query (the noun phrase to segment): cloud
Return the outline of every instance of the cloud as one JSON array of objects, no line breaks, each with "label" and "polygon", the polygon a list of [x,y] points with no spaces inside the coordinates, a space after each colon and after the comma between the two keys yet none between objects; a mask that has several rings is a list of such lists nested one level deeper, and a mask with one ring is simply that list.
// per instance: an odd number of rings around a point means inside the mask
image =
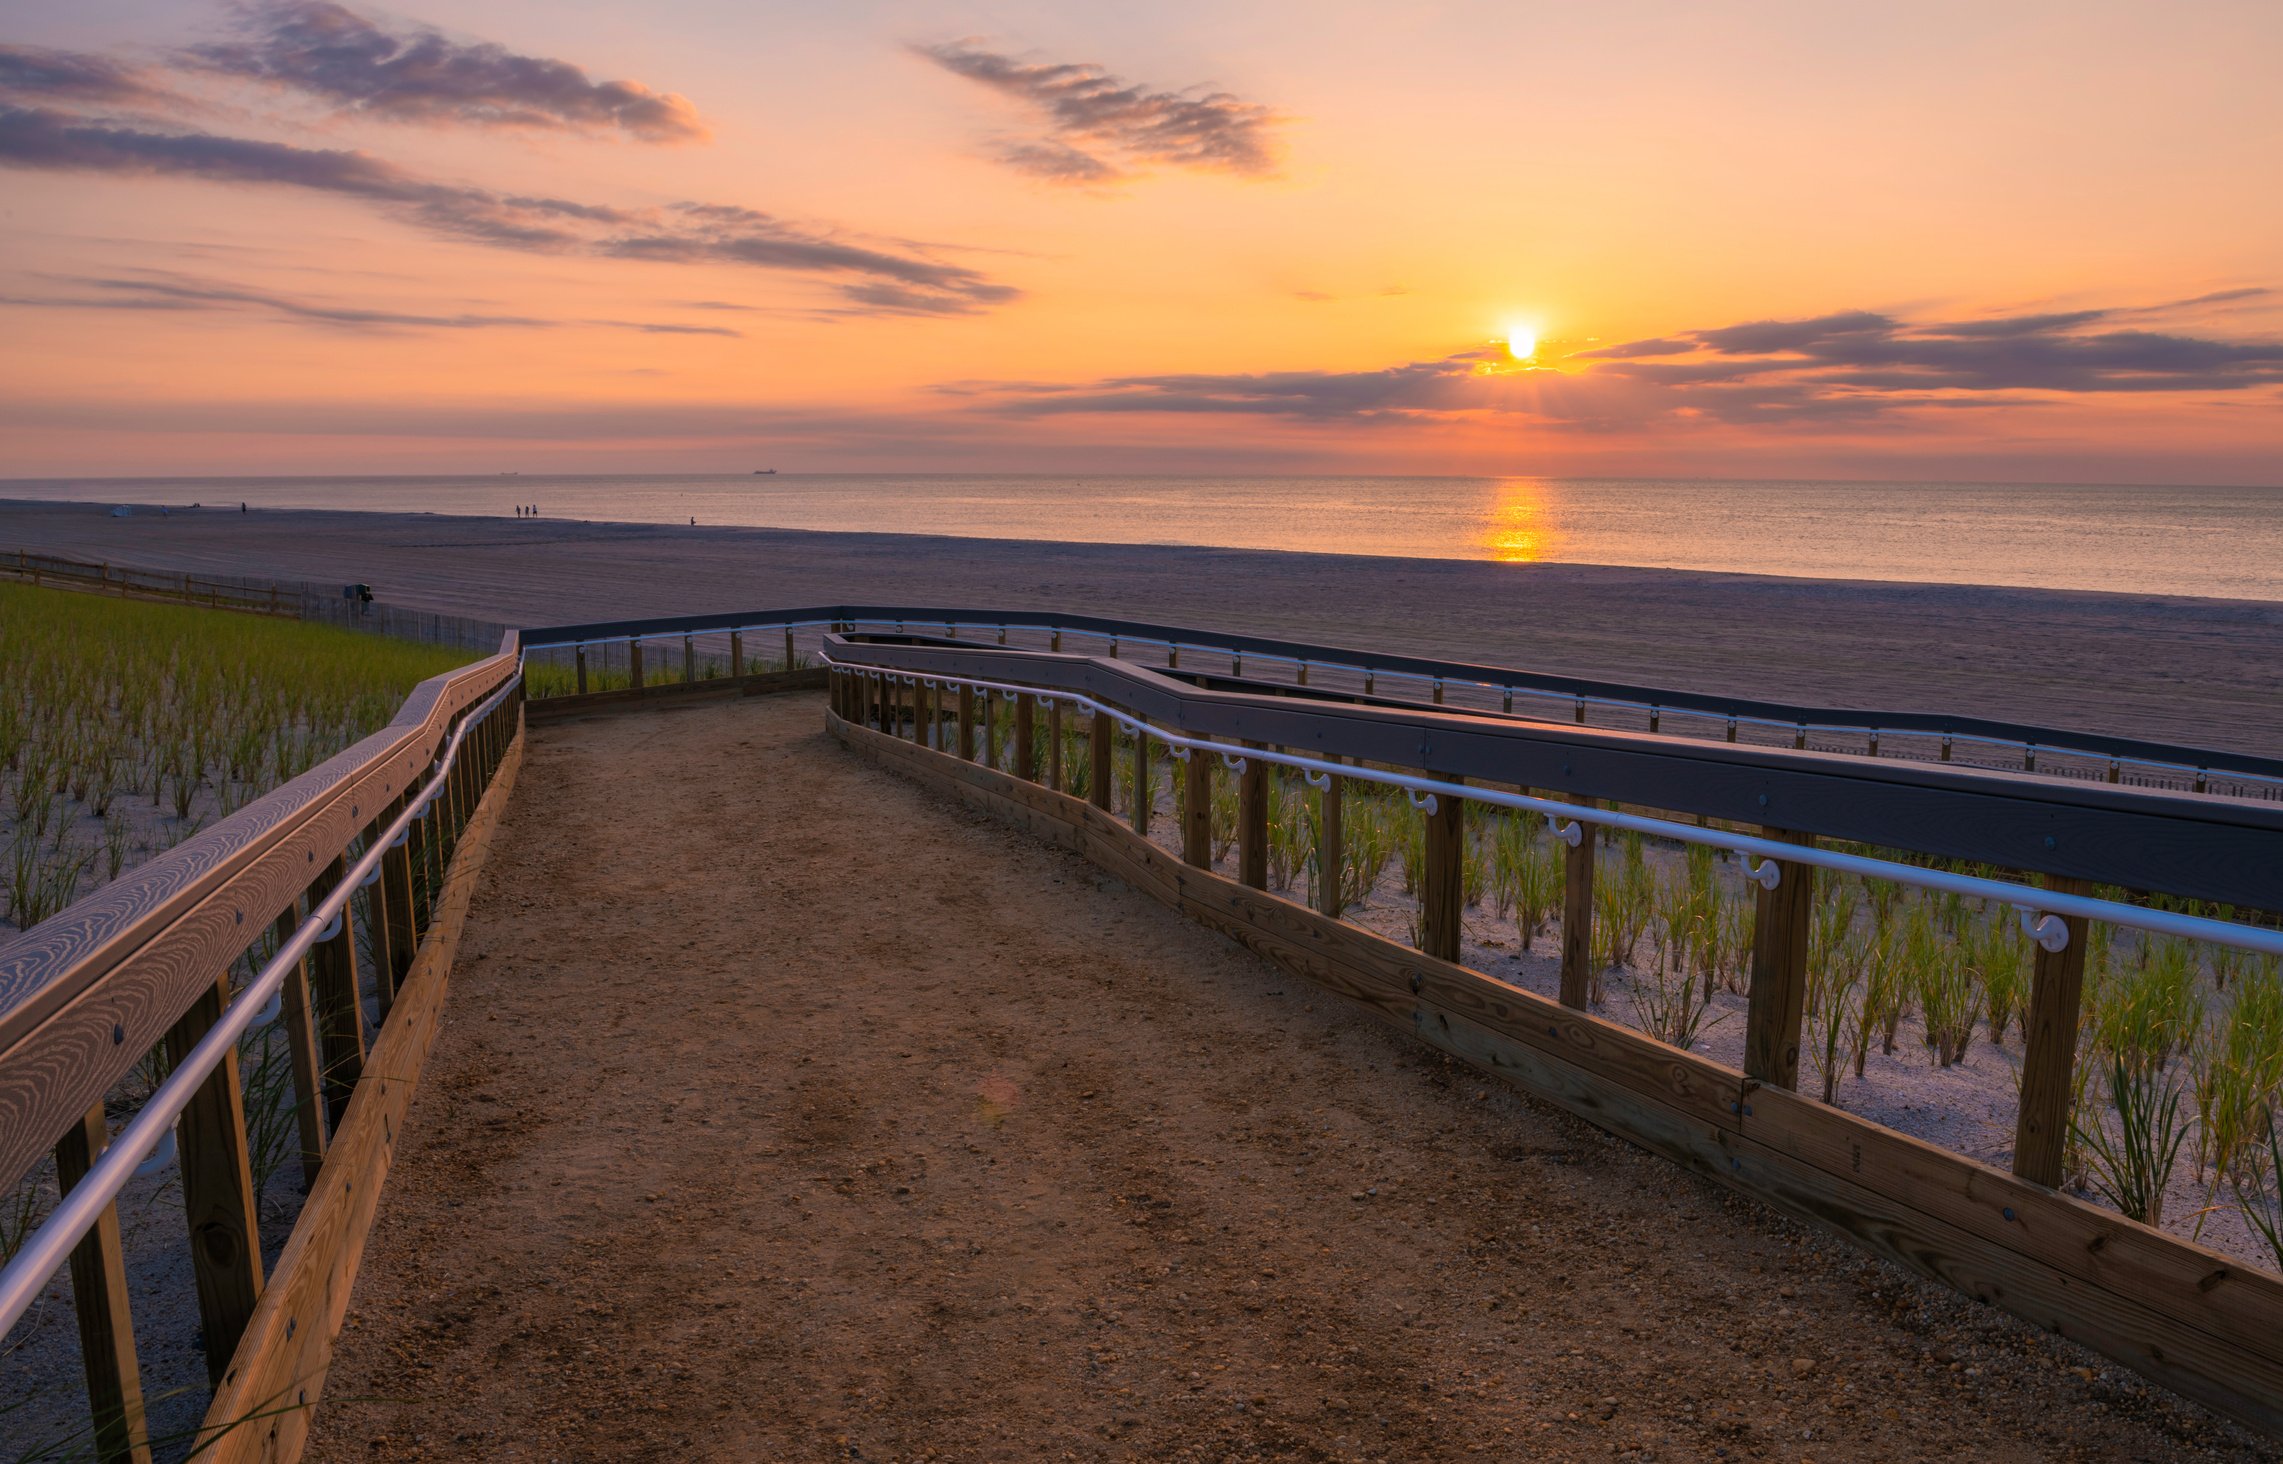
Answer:
[{"label": "cloud", "polygon": [[851,242],[739,206],[685,203],[658,209],[627,209],[436,182],[362,151],[316,149],[196,131],[163,131],[86,120],[46,108],[0,106],[0,167],[122,176],[188,177],[218,182],[289,187],[354,198],[437,235],[501,248],[622,259],[721,264],[840,279],[841,314],[953,315],[973,313],[1015,300],[1021,293],[972,269],[917,253]]},{"label": "cloud", "polygon": [[[1661,379],[1782,381],[1802,390],[2070,393],[2232,391],[2283,381],[2283,342],[2221,339],[2136,328],[2101,328],[2117,319],[2143,313],[2132,306],[1930,322],[1908,322],[1878,313],[1858,311],[1799,320],[1758,321],[1580,353],[1584,359],[1613,361],[1608,370]],[[2229,299],[2251,298],[2230,290]]]},{"label": "cloud", "polygon": [[243,37],[182,52],[186,64],[212,73],[298,92],[360,115],[401,122],[452,124],[484,128],[619,132],[647,143],[702,141],[711,134],[688,100],[629,80],[595,81],[570,62],[515,53],[490,42],[458,42],[429,27],[390,28],[325,0],[271,0],[242,11]]},{"label": "cloud", "polygon": [[985,48],[975,40],[911,47],[914,52],[947,70],[1024,103],[1046,122],[1048,136],[1000,146],[999,160],[1034,177],[1065,184],[1099,184],[1130,175],[1132,168],[1158,165],[1259,179],[1275,176],[1279,164],[1274,130],[1280,118],[1271,109],[1224,92],[1170,92],[1145,90],[1092,63],[1025,62]]},{"label": "cloud", "polygon": [[995,155],[1000,162],[1015,170],[1051,183],[1081,185],[1110,183],[1127,176],[1123,171],[1100,158],[1060,141],[1047,139],[1004,143],[996,149]]},{"label": "cloud", "polygon": [[168,87],[145,70],[99,54],[0,44],[0,99],[37,103],[43,100],[82,106],[155,106],[176,104],[179,100]]},{"label": "cloud", "polygon": [[68,277],[60,282],[87,292],[75,295],[0,295],[0,304],[45,308],[130,311],[255,311],[301,322],[350,329],[551,329],[574,324],[658,334],[699,335],[742,338],[742,332],[719,326],[599,319],[573,321],[505,314],[414,312],[342,305],[302,299],[229,283],[156,273],[129,277]]},{"label": "cloud", "polygon": [[2283,386],[2283,340],[2224,339],[2103,326],[2139,306],[1917,323],[1862,310],[1795,320],[1754,321],[1563,354],[1551,341],[1540,352],[1562,369],[1524,369],[1493,346],[1373,370],[1131,375],[1074,384],[962,382],[939,390],[988,411],[1022,417],[1125,414],[1244,415],[1324,421],[1372,422],[1515,418],[1580,431],[1635,431],[1660,424],[1706,422],[1835,427],[1903,423],[1923,414],[2031,408],[2070,396],[2127,393],[2232,393]]}]

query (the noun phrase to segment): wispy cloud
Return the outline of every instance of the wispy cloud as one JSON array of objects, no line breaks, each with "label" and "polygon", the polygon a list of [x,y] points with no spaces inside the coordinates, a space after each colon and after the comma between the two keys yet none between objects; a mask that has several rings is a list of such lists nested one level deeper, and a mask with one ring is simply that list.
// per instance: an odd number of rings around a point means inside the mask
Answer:
[{"label": "wispy cloud", "polygon": [[[1907,322],[1882,313],[1855,311],[1806,319],[1759,321],[1582,352],[1583,360],[1608,360],[1607,370],[1667,381],[1781,381],[1808,392],[2143,392],[2230,391],[2283,381],[2283,342],[2231,340],[2136,328],[2111,328],[2111,322],[2143,313],[2127,306],[1947,321]],[[2223,292],[2230,299],[2251,298],[2241,292]],[[2178,305],[2213,303],[2214,296]]]},{"label": "wispy cloud", "polygon": [[296,297],[227,282],[154,272],[122,277],[64,277],[55,282],[80,293],[0,294],[0,305],[104,311],[220,311],[261,313],[314,325],[355,330],[427,330],[548,329],[579,325],[649,333],[741,338],[742,333],[723,326],[607,319],[563,320],[529,316],[472,312],[422,312],[349,305]]},{"label": "wispy cloud", "polygon": [[843,302],[837,313],[929,315],[970,314],[1017,298],[1020,292],[971,269],[912,251],[849,241],[748,208],[687,202],[660,209],[630,209],[541,196],[511,194],[428,179],[362,151],[316,149],[192,130],[167,131],[89,120],[46,108],[0,106],[0,167],[122,176],[168,176],[303,189],[356,199],[437,235],[503,248],[627,259],[723,264],[835,279]]},{"label": "wispy cloud", "polygon": [[[1873,312],[1851,311],[1804,319],[1756,321],[1578,351],[1551,369],[1524,369],[1495,346],[1371,370],[1129,375],[1081,383],[960,383],[939,389],[989,410],[1022,417],[1106,414],[1245,415],[1348,422],[1448,420],[1471,416],[1515,416],[1574,430],[1615,431],[1695,421],[1773,425],[1857,426],[1906,421],[1914,414],[2024,406],[2071,396],[2131,393],[2230,393],[2283,386],[2283,340],[2234,339],[2108,326],[2151,307],[2116,307],[1916,323]],[[2230,291],[2181,305],[2248,299],[2265,292]]]},{"label": "wispy cloud", "polygon": [[294,91],[360,115],[395,121],[507,129],[615,131],[648,143],[704,140],[710,132],[690,101],[631,80],[596,81],[568,61],[513,52],[492,42],[457,41],[425,25],[393,28],[326,0],[271,0],[241,10],[241,36],[232,40],[196,47],[181,53],[185,64],[220,75]]},{"label": "wispy cloud", "polygon": [[182,100],[154,71],[96,53],[0,44],[0,101],[106,107],[156,107],[177,105]]},{"label": "wispy cloud", "polygon": [[917,54],[954,73],[1021,102],[1047,125],[1047,135],[1000,143],[995,154],[1005,165],[1052,183],[1096,186],[1154,165],[1267,179],[1278,171],[1274,110],[1225,92],[1157,91],[1126,81],[1097,64],[1024,61],[968,40],[911,47]]}]

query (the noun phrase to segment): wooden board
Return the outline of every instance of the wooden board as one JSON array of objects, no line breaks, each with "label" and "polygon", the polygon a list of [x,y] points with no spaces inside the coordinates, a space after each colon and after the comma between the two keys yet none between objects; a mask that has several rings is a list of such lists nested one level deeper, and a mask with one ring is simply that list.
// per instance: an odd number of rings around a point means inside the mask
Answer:
[{"label": "wooden board", "polygon": [[435,1036],[458,942],[475,884],[519,770],[524,744],[519,731],[463,835],[426,935],[330,1148],[329,1155],[209,1408],[200,1437],[209,1444],[200,1457],[220,1463],[298,1460],[319,1397],[404,1118]]},{"label": "wooden board", "polygon": [[391,725],[0,948],[0,1185],[12,1183],[159,1041],[222,968],[255,940],[384,805],[418,780],[437,754],[459,712],[488,696],[514,668],[514,657],[504,654],[420,684]]},{"label": "wooden board", "polygon": [[1181,861],[1081,802],[985,769],[963,766],[834,720],[832,730],[853,747],[1084,855],[1118,878],[1226,933],[1283,968],[1353,1000],[1377,1017],[1705,1176],[1847,1238],[1880,1256],[2104,1353],[2168,1387],[2270,1432],[2283,1432],[2283,1279],[2101,1209],[1656,1042],[1638,1033],[1411,949]]}]

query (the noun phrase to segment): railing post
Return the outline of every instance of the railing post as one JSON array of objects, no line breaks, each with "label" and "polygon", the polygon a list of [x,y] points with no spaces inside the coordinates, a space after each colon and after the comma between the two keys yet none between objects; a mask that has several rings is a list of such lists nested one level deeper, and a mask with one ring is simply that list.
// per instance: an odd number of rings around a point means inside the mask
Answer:
[{"label": "railing post", "polygon": [[1240,882],[1251,888],[1264,889],[1267,883],[1267,809],[1268,765],[1260,758],[1247,756],[1239,782],[1238,862]]},{"label": "railing post", "polygon": [[1093,714],[1089,745],[1090,760],[1089,801],[1096,808],[1108,812],[1112,804],[1114,722],[1107,711],[1098,711]]},{"label": "railing post", "polygon": [[[286,1030],[301,1167],[306,1188],[314,1186],[323,1161],[327,1143],[323,1117],[321,1066],[317,1052],[308,981],[307,959],[297,962],[287,973],[281,989],[280,1018]],[[280,949],[297,926],[297,906],[291,903],[273,925],[273,938]]]},{"label": "railing post", "polygon": [[[2025,1022],[2025,1051],[2021,1073],[2013,1169],[2018,1176],[2049,1187],[2059,1187],[2063,1178],[2063,1159],[2070,1125],[2088,922],[2080,916],[2063,916],[2068,942],[2058,953],[2035,947],[2031,994]],[[2068,894],[2090,894],[2090,884],[2076,878],[2048,877],[2046,887]]]},{"label": "railing post", "polygon": [[733,629],[729,634],[729,676],[733,679],[741,678],[744,673],[743,668],[742,634],[741,630]]},{"label": "railing post", "polygon": [[1344,860],[1344,779],[1334,773],[1319,796],[1320,810],[1315,844],[1317,861],[1313,904],[1320,913],[1335,919],[1343,915],[1344,905],[1340,891],[1342,867]]},{"label": "railing post", "polygon": [[1133,742],[1131,827],[1137,835],[1147,836],[1154,797],[1154,791],[1148,734],[1137,729]]},{"label": "railing post", "polygon": [[587,648],[583,643],[575,647],[576,693],[583,695],[588,693]]},{"label": "railing post", "polygon": [[438,880],[440,888],[451,859],[456,852],[461,831],[467,820],[470,803],[467,793],[467,762],[465,756],[456,756],[445,773],[445,792],[439,803],[442,815],[438,848]]},{"label": "railing post", "polygon": [[1063,742],[1064,704],[1058,699],[1048,706],[1048,759],[1049,787],[1056,792],[1065,791],[1064,755]]},{"label": "railing post", "polygon": [[1000,766],[999,733],[994,696],[987,690],[983,695],[980,710],[982,721],[983,759],[987,765],[995,769]]},{"label": "railing post", "polygon": [[688,634],[683,637],[682,682],[688,685],[696,680],[694,656],[694,637]]},{"label": "railing post", "polygon": [[[1746,1021],[1744,1074],[1772,1087],[1796,1088],[1805,1000],[1810,925],[1814,908],[1814,867],[1778,860],[1779,880],[1775,890],[1755,886],[1756,918]],[[1769,828],[1762,830],[1763,837],[1810,845],[1813,836]]]},{"label": "railing post", "polygon": [[1184,861],[1195,867],[1208,869],[1212,866],[1211,782],[1217,756],[1202,749],[1193,749],[1185,764],[1183,781],[1182,834]]},{"label": "railing post", "polygon": [[[432,805],[415,816],[407,831],[406,851],[412,872],[410,891],[415,949],[420,934],[428,928],[431,916],[431,868],[429,856]],[[425,784],[425,775],[416,775],[406,794],[416,800]],[[294,913],[289,906],[287,917]]]},{"label": "railing post", "polygon": [[630,684],[633,689],[641,689],[644,685],[641,644],[639,639],[630,637],[628,643],[630,670]]},{"label": "railing post", "polygon": [[795,629],[789,622],[784,628],[783,636],[784,654],[784,670],[791,673],[796,667]]},{"label": "railing post", "polygon": [[[232,1044],[217,1067],[192,1095],[178,1122],[177,1152],[210,1384],[220,1383],[259,1297],[263,1280],[256,1204],[247,1145],[237,1048]],[[219,1019],[232,993],[226,970],[197,998],[171,1028],[165,1041],[171,1063],[180,1064]]]},{"label": "railing post", "polygon": [[1578,842],[1567,850],[1564,862],[1564,891],[1559,999],[1563,1005],[1580,1010],[1588,1008],[1593,976],[1592,932],[1594,905],[1594,879],[1599,826],[1578,819]]},{"label": "railing post", "polygon": [[[313,947],[313,988],[328,1128],[336,1130],[361,1073],[365,1053],[362,1012],[358,988],[351,910],[344,906],[339,932]],[[309,903],[312,910],[343,881],[346,866],[344,857],[337,855],[310,888]]]},{"label": "railing post", "polygon": [[[366,890],[370,937],[367,949],[373,964],[377,1000],[376,1023],[385,1021],[394,997],[395,983],[394,930],[389,915],[387,891],[388,861],[385,854],[375,870],[377,878]],[[390,809],[385,806],[361,833],[364,851],[373,850],[391,815]]]},{"label": "railing post", "polygon": [[1421,953],[1453,964],[1459,960],[1463,885],[1464,800],[1438,793],[1436,810],[1425,819],[1425,860],[1421,892]]},{"label": "railing post", "polygon": [[[93,1422],[89,1435],[95,1457],[104,1464],[149,1464],[151,1456],[145,1437],[144,1407],[116,1205],[106,1205],[97,1222],[72,1250],[69,1267],[84,1370]],[[108,1145],[109,1134],[103,1105],[100,1100],[57,1143],[55,1150],[60,1195],[69,1195]]]},{"label": "railing post", "polygon": [[1014,752],[1012,765],[1015,776],[1028,781],[1035,781],[1038,772],[1034,732],[1034,698],[1019,693],[1014,696],[1013,726]]},{"label": "railing post", "polygon": [[929,740],[924,729],[924,723],[928,709],[928,687],[915,675],[910,685],[912,721],[911,739],[916,746],[927,746]]},{"label": "railing post", "polygon": [[[974,734],[975,704],[975,692],[973,687],[964,683],[959,687],[957,707],[958,756],[963,760],[974,761],[976,752]],[[988,737],[989,708],[987,703],[985,709]],[[996,759],[994,755],[990,761],[995,767]]]}]

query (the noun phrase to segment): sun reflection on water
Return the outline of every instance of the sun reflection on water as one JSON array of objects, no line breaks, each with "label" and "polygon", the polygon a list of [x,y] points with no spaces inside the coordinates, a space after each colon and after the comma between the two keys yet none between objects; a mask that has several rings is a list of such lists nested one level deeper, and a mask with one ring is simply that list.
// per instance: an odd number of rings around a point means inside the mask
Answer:
[{"label": "sun reflection on water", "polygon": [[1553,556],[1559,537],[1551,514],[1551,492],[1543,480],[1531,478],[1509,478],[1500,480],[1483,531],[1483,548],[1489,558],[1502,563],[1531,563],[1545,560]]}]

